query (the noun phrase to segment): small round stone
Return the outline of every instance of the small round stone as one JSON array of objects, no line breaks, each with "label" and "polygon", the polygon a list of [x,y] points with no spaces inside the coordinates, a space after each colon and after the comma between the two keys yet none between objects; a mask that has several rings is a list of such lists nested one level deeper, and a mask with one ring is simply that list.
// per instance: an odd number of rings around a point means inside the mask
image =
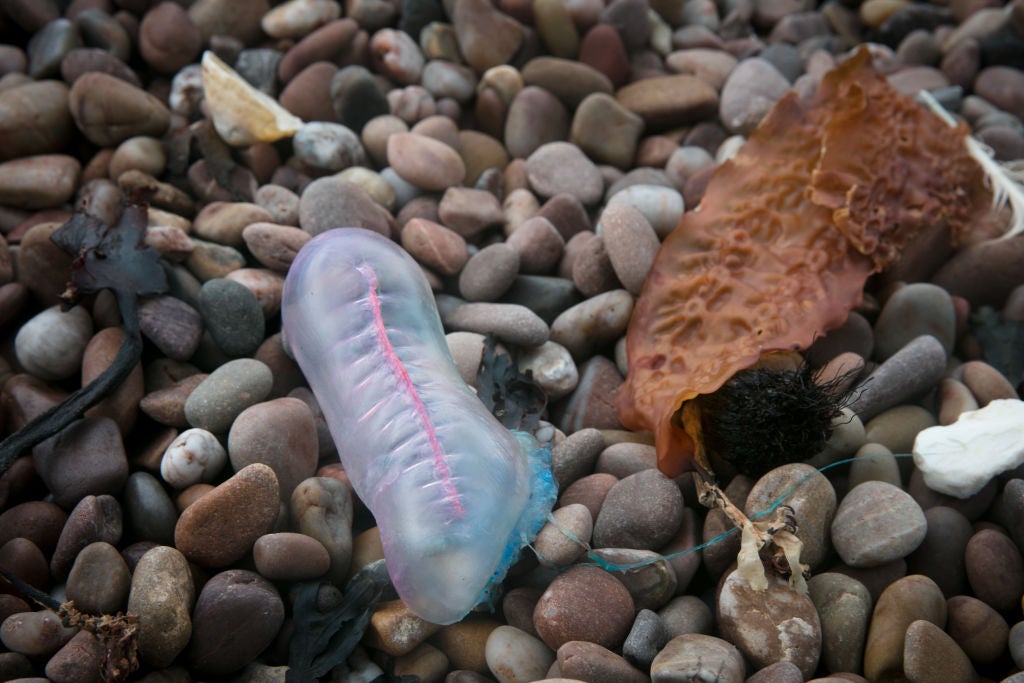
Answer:
[{"label": "small round stone", "polygon": [[633,619],[634,603],[627,589],[611,575],[595,567],[578,566],[569,569],[554,579],[538,601],[534,614],[534,626],[547,646],[554,650],[569,641],[582,640],[599,644],[612,649],[620,647],[628,632]]},{"label": "small round stone", "polygon": [[660,246],[657,235],[651,225],[640,211],[628,205],[615,204],[606,206],[598,224],[598,234],[603,238],[605,247],[615,273],[619,280],[631,294],[638,297]]},{"label": "small round stone", "polygon": [[264,338],[265,328],[263,312],[255,295],[242,284],[222,278],[215,278],[204,283],[199,295],[199,310],[203,317],[204,325],[218,345],[227,355],[235,357],[252,355]]},{"label": "small round stone", "polygon": [[6,618],[0,626],[0,641],[8,650],[28,656],[49,657],[71,639],[75,633],[74,629],[64,627],[58,617],[49,610],[16,613]]},{"label": "small round stone", "polygon": [[549,328],[541,318],[524,306],[516,304],[492,303],[467,303],[461,305],[445,317],[446,325],[457,330],[476,332],[482,334],[491,333],[500,339],[511,344],[530,347],[539,346],[548,340]]},{"label": "small round stone", "polygon": [[742,654],[734,645],[720,638],[698,633],[691,633],[678,636],[670,640],[654,659],[651,666],[652,681],[672,681],[707,680],[719,683],[742,683],[745,679],[745,663]]},{"label": "small round stone", "polygon": [[340,226],[353,227],[360,227],[389,236],[391,232],[389,214],[359,185],[336,176],[328,176],[315,180],[307,185],[300,198],[299,213],[299,226],[312,236]]},{"label": "small round stone", "polygon": [[314,121],[303,124],[292,140],[295,159],[305,164],[317,172],[334,173],[350,167],[366,163],[366,154],[358,135],[351,129],[342,124],[322,121]]},{"label": "small round stone", "polygon": [[513,231],[505,243],[517,251],[519,259],[519,271],[525,273],[542,274],[551,272],[562,256],[564,245],[563,237],[549,220],[541,216],[534,216],[526,220]]},{"label": "small round stone", "polygon": [[421,264],[446,276],[450,276],[459,273],[468,260],[469,256],[466,240],[458,233],[435,222],[420,218],[413,218],[405,224],[401,232],[401,241],[404,248]]},{"label": "small round stone", "polygon": [[588,509],[579,503],[558,508],[552,513],[554,520],[549,522],[542,528],[534,542],[534,548],[542,563],[557,567],[568,566],[586,552],[593,526],[593,521]]},{"label": "small round stone", "polygon": [[597,681],[605,680],[626,683],[645,683],[651,679],[634,666],[625,658],[597,644],[577,641],[573,641],[560,647],[557,653],[558,669],[561,674],[570,680]]},{"label": "small round stone", "polygon": [[253,463],[261,463],[273,468],[279,485],[282,500],[289,500],[297,484],[315,474],[318,452],[318,447],[314,417],[308,406],[298,398],[284,397],[252,405],[241,412],[232,424],[228,437],[228,453],[233,468],[237,471]]},{"label": "small round stone", "polygon": [[551,325],[551,339],[565,347],[578,359],[588,358],[594,350],[612,342],[625,333],[633,308],[633,297],[627,291],[619,289],[600,294],[570,308],[559,315]]},{"label": "small round stone", "polygon": [[788,585],[784,580],[772,577],[767,590],[757,590],[735,570],[723,581],[718,598],[718,621],[722,633],[733,642],[755,667],[761,668],[778,661],[789,661],[798,666],[805,678],[811,677],[816,669],[820,655],[822,634],[818,613],[810,597]]},{"label": "small round stone", "polygon": [[110,543],[98,541],[88,545],[79,552],[72,567],[66,583],[66,592],[68,599],[74,601],[77,609],[93,615],[112,614],[125,610],[131,583],[131,574],[119,551]]},{"label": "small round stone", "polygon": [[938,626],[926,620],[918,620],[911,623],[905,635],[904,646],[904,673],[910,681],[921,681],[942,680],[951,683],[971,683],[976,680],[976,674],[970,661],[954,640]]},{"label": "small round stone", "polygon": [[327,550],[330,562],[327,578],[339,583],[347,577],[353,554],[353,541],[352,532],[353,510],[352,495],[348,486],[336,479],[325,477],[312,477],[300,483],[292,492],[289,506],[291,517],[297,531],[317,541]]},{"label": "small round stone", "polygon": [[177,489],[184,489],[197,483],[209,483],[214,481],[227,461],[227,453],[224,448],[213,434],[203,429],[194,428],[185,431],[175,438],[165,451],[161,460],[160,467],[161,476],[167,483]]},{"label": "small round stone", "polygon": [[555,660],[555,654],[540,640],[532,635],[512,626],[503,625],[493,630],[488,637],[485,648],[485,655],[488,667],[499,681],[529,681],[544,678],[548,669]]},{"label": "small round stone", "polygon": [[594,543],[596,547],[658,549],[675,535],[682,521],[683,497],[677,485],[657,470],[646,470],[620,480],[608,493],[594,526]]},{"label": "small round stone", "polygon": [[938,586],[925,576],[911,575],[897,580],[888,586],[877,599],[870,623],[863,662],[864,676],[869,680],[878,680],[902,675],[904,662],[904,637],[910,625],[921,618],[936,625],[945,624],[947,615],[946,602]]},{"label": "small round stone", "polygon": [[465,176],[465,166],[459,154],[451,147],[437,140],[414,133],[395,133],[387,139],[387,159],[389,164],[401,178],[423,190],[430,191],[442,191],[450,187],[461,183]]},{"label": "small round stone", "polygon": [[927,524],[923,511],[910,495],[893,485],[878,481],[868,481],[852,489],[842,500],[831,525],[832,539],[838,553],[846,564],[855,567],[867,567],[878,566],[906,556],[918,547],[925,538]]},{"label": "small round stone", "polygon": [[79,305],[63,313],[60,306],[53,306],[36,315],[21,326],[15,338],[15,352],[19,362],[27,371],[35,376],[48,381],[66,379],[78,373],[86,347],[93,333],[92,321],[87,310]]},{"label": "small round stone", "polygon": [[195,669],[213,675],[225,675],[240,669],[254,660],[276,637],[285,617],[284,604],[278,592],[269,581],[250,571],[233,569],[216,575],[206,582],[196,602],[193,614],[193,636],[188,652],[189,662]]},{"label": "small round stone", "polygon": [[684,201],[682,196],[677,190],[656,185],[637,184],[626,188],[614,194],[607,203],[606,210],[611,207],[621,205],[631,206],[641,213],[654,230],[659,239],[663,239],[675,228],[682,216],[684,209]]},{"label": "small round stone", "polygon": [[993,608],[1002,611],[1021,604],[1021,596],[1024,592],[1024,561],[1018,548],[1008,536],[993,529],[982,529],[973,535],[967,545],[965,552],[965,564],[968,581],[975,595]]},{"label": "small round stone", "polygon": [[885,360],[901,349],[906,343],[923,334],[930,334],[941,342],[947,354],[951,353],[955,339],[955,317],[952,299],[947,291],[940,287],[929,283],[913,283],[900,288],[888,298],[875,325],[875,355],[878,360]]},{"label": "small round stone", "polygon": [[91,142],[102,147],[112,147],[132,137],[142,135],[160,138],[166,131],[170,123],[170,112],[159,99],[145,91],[113,76],[91,71],[76,80],[69,94],[69,107],[76,125]]},{"label": "small round stone", "polygon": [[519,252],[501,241],[486,247],[469,257],[459,275],[459,294],[468,301],[495,301],[509,289],[519,272]]},{"label": "small round stone", "polygon": [[281,532],[264,535],[257,539],[253,548],[253,556],[257,571],[265,578],[276,581],[302,581],[320,577],[330,568],[331,560],[326,549],[318,540],[300,533]]},{"label": "small round stone", "polygon": [[205,429],[216,434],[227,432],[235,418],[246,408],[266,398],[273,384],[273,375],[266,365],[253,359],[238,359],[224,364],[213,372],[192,391],[185,403],[185,417],[192,426]]},{"label": "small round stone", "polygon": [[279,513],[279,489],[276,477],[270,467],[257,463],[246,467],[188,507],[182,514],[175,528],[175,546],[191,561],[204,567],[215,568],[228,566],[250,551],[257,538],[270,532]]},{"label": "small round stone", "polygon": [[603,181],[598,169],[583,153],[577,146],[566,142],[551,142],[538,147],[526,160],[527,175],[531,188],[541,197],[548,198],[563,193],[574,195],[583,205],[593,205],[599,201],[603,193]]},{"label": "small round stone", "polygon": [[827,572],[810,577],[808,581],[809,595],[819,615],[822,634],[822,647],[821,660],[830,671],[860,671],[867,631],[871,617],[872,599],[868,589],[859,581],[846,575],[833,572]]},{"label": "small round stone", "polygon": [[517,366],[521,372],[531,372],[534,380],[544,389],[550,400],[556,400],[569,394],[578,386],[579,374],[571,355],[566,348],[552,341],[547,341],[535,348],[522,350],[517,359]]},{"label": "small round stone", "polygon": [[127,611],[138,616],[139,623],[138,640],[139,656],[142,661],[156,668],[166,668],[186,647],[192,635],[191,613],[195,598],[195,590],[188,562],[182,553],[172,547],[158,546],[146,552],[138,562],[133,573]]},{"label": "small round stone", "polygon": [[505,145],[512,157],[524,159],[530,156],[543,145],[565,139],[569,130],[569,115],[564,105],[552,94],[545,89],[534,86],[528,86],[521,89],[510,102],[504,128],[504,137]]},{"label": "small round stone", "polygon": [[963,595],[957,595],[947,600],[948,618],[946,630],[972,662],[989,663],[996,661],[1006,650],[1009,634],[1009,627],[1005,619],[990,606],[974,597]]}]

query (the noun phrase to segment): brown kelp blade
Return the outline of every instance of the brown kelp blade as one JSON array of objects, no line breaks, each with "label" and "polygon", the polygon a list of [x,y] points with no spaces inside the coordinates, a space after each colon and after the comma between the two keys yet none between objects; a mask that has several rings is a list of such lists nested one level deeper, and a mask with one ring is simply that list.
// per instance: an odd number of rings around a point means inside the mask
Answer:
[{"label": "brown kelp blade", "polygon": [[722,164],[711,179],[699,209],[687,213],[663,243],[634,310],[627,336],[630,373],[617,399],[620,418],[628,428],[654,430],[661,469],[671,476],[693,469],[694,444],[677,417],[682,404],[700,395],[714,392],[739,371],[752,366],[765,351],[806,349],[821,334],[842,324],[861,299],[866,278],[899,258],[900,247],[922,230],[950,229],[955,236],[968,229],[972,218],[987,211],[991,201],[978,167],[965,150],[966,126],[952,128],[928,110],[894,90],[871,66],[869,53],[864,49],[827,75],[813,97],[802,101],[791,91],[779,101],[733,159]]}]

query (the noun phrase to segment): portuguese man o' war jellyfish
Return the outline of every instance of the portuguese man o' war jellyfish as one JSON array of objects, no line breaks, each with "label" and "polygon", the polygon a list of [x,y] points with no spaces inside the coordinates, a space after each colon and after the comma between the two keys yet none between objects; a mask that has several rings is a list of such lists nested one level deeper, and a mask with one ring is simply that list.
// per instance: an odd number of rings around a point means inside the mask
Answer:
[{"label": "portuguese man o' war jellyfish", "polygon": [[556,497],[548,450],[527,433],[509,431],[490,413],[460,377],[449,354],[433,295],[418,265],[397,244],[371,231],[342,227],[322,233],[303,247],[292,265],[285,284],[282,313],[287,342],[319,402],[354,489],[376,518],[390,577],[401,599],[420,617],[438,624],[456,623],[480,602],[486,602],[522,549],[545,523]]}]

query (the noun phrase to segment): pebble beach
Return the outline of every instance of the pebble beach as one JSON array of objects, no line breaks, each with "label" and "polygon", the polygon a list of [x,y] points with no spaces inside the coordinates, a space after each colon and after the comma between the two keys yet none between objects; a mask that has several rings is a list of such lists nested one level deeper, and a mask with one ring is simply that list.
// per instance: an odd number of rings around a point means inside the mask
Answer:
[{"label": "pebble beach", "polygon": [[671,480],[659,471],[653,435],[624,429],[614,400],[629,371],[624,335],[660,244],[700,201],[717,167],[733,156],[785,92],[811,97],[824,75],[866,44],[880,73],[904,96],[928,90],[1019,178],[1024,170],[1024,1],[974,0],[386,0],[0,0],[0,436],[7,438],[111,367],[126,336],[118,297],[106,288],[65,311],[60,303],[75,263],[51,238],[77,211],[105,226],[124,226],[126,196],[148,198],[143,244],[158,255],[167,290],[137,298],[142,357],[116,390],[61,432],[23,453],[0,476],[0,567],[86,618],[128,614],[134,646],[116,678],[97,630],[70,624],[0,579],[0,682],[286,682],[300,586],[321,580],[320,604],[336,602],[350,577],[384,555],[373,517],[353,490],[319,405],[282,335],[282,297],[289,268],[303,244],[334,227],[360,227],[393,239],[417,262],[433,291],[451,355],[464,382],[475,387],[487,336],[542,388],[548,402],[535,436],[550,447],[558,497],[552,518],[514,566],[493,600],[452,625],[429,624],[386,589],[357,648],[319,681],[484,682],[955,683],[1024,681],[1024,464],[997,474],[964,499],[930,489],[910,455],[918,434],[1002,399],[1020,402],[1024,377],[1024,235],[1000,239],[1011,217],[1004,208],[954,246],[948,236],[909,243],[895,266],[872,277],[847,321],[802,351],[816,375],[852,391],[821,454],[753,477],[717,470],[725,495],[750,516],[782,501],[792,508],[810,575],[806,593],[775,575],[757,592],[735,570],[741,540],[722,511],[703,508],[689,474]]}]

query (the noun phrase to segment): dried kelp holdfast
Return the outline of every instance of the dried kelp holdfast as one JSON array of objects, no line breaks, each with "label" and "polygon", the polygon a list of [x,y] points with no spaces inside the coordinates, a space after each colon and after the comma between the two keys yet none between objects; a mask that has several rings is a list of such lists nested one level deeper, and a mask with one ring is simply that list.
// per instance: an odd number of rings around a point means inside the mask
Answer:
[{"label": "dried kelp holdfast", "polygon": [[[700,207],[684,215],[678,227],[663,242],[634,309],[626,339],[630,373],[618,397],[619,417],[627,428],[653,431],[661,470],[670,477],[694,470],[705,500],[737,515],[714,481],[709,460],[712,455],[747,466],[800,458],[799,450],[777,442],[775,423],[756,433],[749,423],[738,430],[719,420],[730,402],[753,388],[778,387],[776,380],[745,376],[755,365],[808,348],[816,338],[841,325],[860,300],[868,277],[893,265],[907,245],[929,236],[948,234],[954,243],[963,242],[973,226],[1006,200],[1016,213],[1006,234],[1024,232],[1024,194],[969,134],[966,124],[955,125],[893,89],[871,66],[868,50],[864,49],[825,76],[815,96],[802,101],[794,92],[782,97],[734,158],[722,164],[711,178]],[[811,407],[811,418],[784,417],[782,424],[810,424],[806,436],[815,437],[820,419],[819,400],[795,401],[794,406]],[[740,522],[757,547],[775,543],[774,539],[754,524]],[[750,563],[749,576],[761,570]]]}]

